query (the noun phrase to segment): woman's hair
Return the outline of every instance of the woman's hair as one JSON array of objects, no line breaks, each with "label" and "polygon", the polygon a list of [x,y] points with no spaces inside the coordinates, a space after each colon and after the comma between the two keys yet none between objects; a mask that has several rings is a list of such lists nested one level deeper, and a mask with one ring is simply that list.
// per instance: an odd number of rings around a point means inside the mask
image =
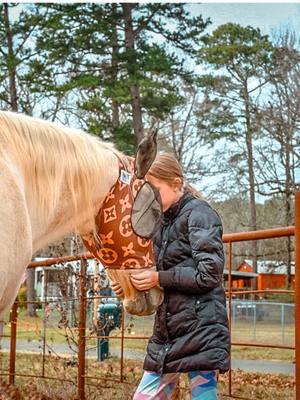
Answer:
[{"label": "woman's hair", "polygon": [[165,182],[171,186],[174,182],[174,178],[181,178],[181,183],[180,188],[184,190],[184,192],[189,192],[198,198],[202,198],[201,193],[195,189],[189,184],[185,181],[182,168],[180,164],[173,154],[164,152],[162,152],[157,155],[148,172],[147,171],[147,175],[153,176],[153,177]]}]

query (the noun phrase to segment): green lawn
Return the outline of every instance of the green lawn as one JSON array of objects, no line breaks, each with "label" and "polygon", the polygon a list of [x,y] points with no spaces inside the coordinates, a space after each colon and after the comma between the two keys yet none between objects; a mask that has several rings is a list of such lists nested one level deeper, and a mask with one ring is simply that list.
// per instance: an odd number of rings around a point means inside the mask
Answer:
[{"label": "green lawn", "polygon": [[232,340],[242,342],[247,341],[261,343],[278,344],[290,346],[293,346],[295,342],[295,331],[294,324],[285,324],[283,329],[280,324],[262,322],[257,322],[255,327],[252,323],[247,321],[243,321],[235,324],[232,328]]},{"label": "green lawn", "polygon": [[[17,330],[17,336],[18,340],[35,341],[42,341],[45,326],[46,328],[46,340],[48,344],[57,343],[67,343],[67,338],[77,340],[77,328],[59,328],[60,314],[55,310],[49,314],[46,322],[40,317],[33,318],[26,316],[25,310],[21,310],[18,315]],[[255,329],[252,324],[246,321],[242,321],[233,325],[232,338],[233,342],[249,342],[294,345],[294,325],[284,325],[284,332],[279,324],[268,324],[262,321],[257,323]],[[124,347],[128,349],[138,351],[144,354],[147,344],[147,339],[135,339],[136,336],[150,336],[152,332],[153,322],[153,316],[149,317],[138,317],[126,316],[125,321],[125,328],[124,335],[133,338],[124,340]],[[232,346],[232,357],[236,359],[259,359],[289,361],[294,360],[294,351],[282,349],[276,349],[260,348],[240,346]],[[95,335],[88,328],[86,332],[87,338],[87,346],[92,347],[96,346],[96,340],[88,338],[90,334]],[[110,339],[110,348],[120,348],[121,344],[121,339]],[[111,332],[111,336],[116,336],[121,337],[121,329],[116,329]],[[4,331],[4,335],[10,335],[10,324],[6,324]],[[87,321],[88,326],[90,319],[88,316]]]},{"label": "green lawn", "polygon": [[[40,316],[34,317],[27,317],[25,310],[20,310],[18,314],[17,327],[17,339],[23,340],[34,341],[40,341],[44,334],[44,329],[46,329],[46,335],[47,341],[58,343],[62,343],[66,342],[66,333],[64,328],[59,328],[58,325],[59,318],[58,313],[53,315],[52,318],[47,319],[46,324]],[[4,328],[4,336],[10,336],[10,323],[7,323]],[[41,314],[41,310],[38,310],[38,314]]]}]

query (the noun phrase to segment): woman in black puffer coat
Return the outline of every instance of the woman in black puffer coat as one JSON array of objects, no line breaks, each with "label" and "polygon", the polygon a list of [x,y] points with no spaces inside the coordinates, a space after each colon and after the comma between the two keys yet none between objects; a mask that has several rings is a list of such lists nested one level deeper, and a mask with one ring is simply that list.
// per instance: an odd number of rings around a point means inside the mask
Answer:
[{"label": "woman in black puffer coat", "polygon": [[153,237],[154,253],[158,272],[144,271],[132,276],[132,282],[137,289],[146,290],[158,284],[164,289],[164,301],[157,310],[153,333],[149,341],[144,366],[144,375],[134,396],[134,400],[151,399],[169,399],[180,372],[188,373],[192,391],[192,400],[217,400],[217,381],[218,373],[225,373],[230,367],[230,341],[226,308],[226,300],[222,283],[223,279],[224,257],[222,239],[222,224],[219,216],[206,201],[200,199],[190,186],[183,191],[183,176],[181,167],[172,155],[164,153],[158,155],[147,175],[147,179],[160,193],[164,213],[161,225]]}]

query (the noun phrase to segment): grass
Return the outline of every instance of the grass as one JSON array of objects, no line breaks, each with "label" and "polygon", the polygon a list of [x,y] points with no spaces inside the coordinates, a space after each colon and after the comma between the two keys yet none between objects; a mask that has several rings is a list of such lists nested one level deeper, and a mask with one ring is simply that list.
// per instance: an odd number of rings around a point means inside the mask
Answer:
[{"label": "grass", "polygon": [[240,346],[232,346],[231,355],[232,359],[241,360],[261,360],[276,361],[289,362],[293,362],[295,358],[295,354],[294,350],[266,348],[250,347]]},{"label": "grass", "polygon": [[[233,326],[232,335],[232,340],[236,342],[266,343],[273,344],[282,344],[292,346],[294,345],[294,325],[286,324],[284,331],[284,342],[280,324],[271,324],[261,321],[257,322],[255,333],[252,324],[246,321],[243,321]],[[253,347],[239,346],[232,346],[232,357],[235,359],[265,360],[284,361],[294,361],[294,350]],[[127,329],[125,334],[132,337],[137,336],[151,335],[153,323],[153,319],[149,317],[143,317],[136,318],[132,317],[127,320]],[[124,347],[127,349],[144,352],[146,352],[147,340],[139,339],[140,340],[124,339]],[[111,348],[120,348],[120,340],[111,338],[110,343]],[[121,335],[120,330],[114,330],[111,335]]]},{"label": "grass", "polygon": [[[16,360],[16,370],[18,374],[37,375],[42,375],[44,369],[46,376],[56,378],[52,380],[20,377],[16,378],[17,387],[8,386],[6,377],[2,377],[2,387],[0,381],[0,400],[77,400],[77,361],[75,357],[58,357],[53,355],[45,357],[45,363],[43,368],[43,357],[39,354],[26,354],[18,353]],[[142,361],[126,359],[124,363],[124,384],[112,381],[111,379],[120,380],[120,360],[115,357],[100,363],[90,357],[86,359],[86,375],[97,379],[86,378],[86,400],[110,399],[119,400],[130,400],[142,374]],[[295,398],[294,388],[295,384],[293,377],[264,374],[256,374],[239,371],[232,371],[232,393],[236,396],[242,396],[250,399],[277,400],[287,399],[291,400]],[[232,346],[232,359],[272,360],[290,362],[294,359],[294,352],[290,350],[259,348],[240,346]],[[18,327],[17,334],[18,340],[41,340],[43,333],[43,322],[41,317],[33,318],[27,317],[24,311],[20,311],[18,318]],[[125,322],[125,334],[132,337],[139,336],[148,336],[152,334],[153,317],[136,318],[127,316]],[[58,328],[59,314],[54,311],[48,316],[46,333],[47,343],[66,343],[66,330]],[[256,340],[280,343],[283,336],[279,326],[275,324],[267,324],[262,321],[256,324]],[[243,320],[233,327],[233,339],[237,341],[253,341],[253,325]],[[145,354],[147,339],[124,339],[124,348]],[[177,397],[178,400],[189,400],[187,379],[183,376],[181,380],[181,388]],[[7,373],[9,366],[8,353],[0,353],[0,373]],[[286,344],[294,342],[294,327],[290,325],[285,325],[285,338]],[[228,375],[220,376],[220,393],[228,394]],[[120,339],[110,339],[110,348],[120,349]],[[87,339],[87,346],[95,346],[95,339]],[[121,336],[120,328],[110,333]],[[69,331],[70,335],[77,335],[77,328]],[[10,327],[6,324],[5,333],[9,335]],[[220,399],[227,399],[228,397],[220,395]],[[54,380],[58,378],[64,381]]]},{"label": "grass", "polygon": [[282,344],[290,346],[294,345],[295,336],[293,324],[285,324],[283,331],[280,324],[262,322],[264,321],[257,322],[255,327],[251,322],[247,321],[243,321],[233,325],[232,330],[232,341],[247,341],[261,343],[278,344]]},{"label": "grass", "polygon": [[[11,400],[74,400],[78,399],[76,382],[77,372],[76,360],[49,356],[45,360],[45,366],[44,370],[47,377],[53,376],[53,380],[16,377],[17,387],[8,386],[4,377],[0,383],[0,399]],[[119,400],[130,400],[142,375],[142,361],[125,360],[123,372],[123,383],[119,383],[120,373],[120,359],[113,358],[100,363],[93,359],[87,359],[86,375],[97,379],[86,378],[86,400],[110,399]],[[245,397],[250,399],[277,400],[287,399],[291,400],[295,398],[294,387],[295,383],[293,378],[285,376],[275,376],[267,374],[257,374],[234,371],[232,375],[232,394]],[[42,364],[41,357],[34,355],[26,355],[19,354],[16,370],[19,374],[37,375],[42,373]],[[176,400],[190,400],[187,378],[183,375],[180,382],[180,389]],[[228,376],[223,374],[220,378],[219,392],[228,395]],[[8,363],[7,354],[0,354],[0,370],[5,369]],[[229,398],[220,394],[219,399]],[[63,381],[54,380],[58,378]]]},{"label": "grass", "polygon": [[[37,310],[37,317],[30,317],[26,315],[26,310],[22,309],[18,311],[17,330],[17,339],[21,340],[34,341],[40,341],[43,336],[44,332],[44,322],[41,316],[42,310]],[[59,343],[63,343],[66,341],[64,329],[61,329],[58,327],[59,315],[58,313],[53,313],[50,319],[48,316],[46,323],[46,335],[48,340],[52,342]],[[4,329],[4,336],[10,336],[10,330],[11,326],[10,323],[6,323]]]},{"label": "grass", "polygon": [[[233,325],[232,336],[232,340],[238,342],[252,342],[278,344],[282,344],[283,333],[279,324],[272,324],[261,321],[257,322],[255,332],[253,325],[248,321],[242,321]],[[147,343],[147,339],[133,339],[137,336],[151,336],[153,325],[153,316],[149,317],[134,317],[126,315],[124,335],[132,337],[132,339],[124,339],[124,348],[145,354]],[[283,349],[276,349],[260,348],[240,346],[232,346],[232,357],[235,359],[268,360],[285,361],[289,362],[294,360],[294,351]],[[17,339],[30,342],[33,341],[41,342],[43,337],[43,321],[41,316],[35,317],[27,317],[25,310],[20,310],[18,317],[17,328]],[[55,310],[47,317],[46,340],[49,345],[54,344],[67,344],[67,337],[77,340],[77,328],[69,329],[59,328],[58,323],[61,315]],[[294,326],[287,323],[284,327],[284,339],[283,344],[288,345],[294,345]],[[110,339],[110,348],[115,349],[120,349],[121,343],[120,339]],[[87,347],[96,347],[96,339],[87,339]],[[117,336],[121,337],[121,329],[116,329],[111,332],[110,336]],[[10,335],[10,325],[6,324],[4,331],[4,335]],[[90,333],[87,329],[87,338]]]}]

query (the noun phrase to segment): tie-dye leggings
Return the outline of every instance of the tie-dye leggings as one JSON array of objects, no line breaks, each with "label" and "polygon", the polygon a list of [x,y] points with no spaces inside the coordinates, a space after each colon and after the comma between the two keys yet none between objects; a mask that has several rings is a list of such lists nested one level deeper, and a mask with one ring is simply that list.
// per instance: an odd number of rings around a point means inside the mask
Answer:
[{"label": "tie-dye leggings", "polygon": [[[154,372],[145,371],[132,400],[167,400],[171,399],[174,390],[180,376],[180,373],[171,373],[160,375]],[[192,396],[191,400],[217,400],[217,393],[218,371],[192,371],[187,374],[189,379]]]}]

